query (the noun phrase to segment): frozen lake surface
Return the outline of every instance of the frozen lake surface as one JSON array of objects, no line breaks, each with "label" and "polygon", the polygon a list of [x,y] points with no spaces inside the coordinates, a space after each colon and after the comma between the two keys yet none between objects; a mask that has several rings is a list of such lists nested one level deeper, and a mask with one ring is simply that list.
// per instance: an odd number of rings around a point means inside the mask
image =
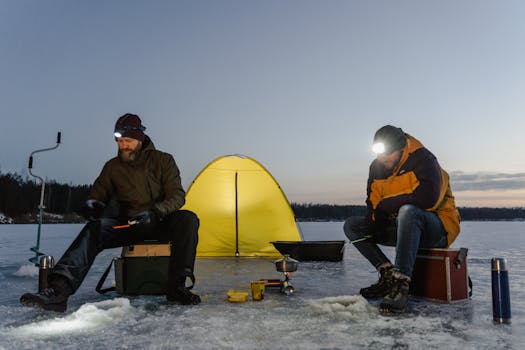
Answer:
[{"label": "frozen lake surface", "polygon": [[[469,301],[452,304],[443,304],[411,299],[409,312],[401,316],[387,317],[377,314],[377,303],[370,304],[358,295],[359,289],[376,281],[378,275],[350,244],[346,244],[344,260],[340,262],[301,262],[291,281],[297,292],[290,297],[268,290],[263,301],[232,304],[227,301],[226,293],[230,288],[249,290],[249,281],[262,278],[280,278],[272,259],[246,258],[198,259],[196,263],[197,291],[203,302],[196,306],[167,305],[161,296],[122,297],[116,294],[100,295],[94,289],[100,276],[112,258],[120,254],[120,249],[107,250],[99,255],[81,288],[70,299],[68,312],[61,314],[22,307],[18,301],[20,294],[37,289],[37,273],[27,260],[31,255],[29,248],[35,244],[37,225],[0,225],[0,349],[251,349],[525,349],[524,307],[525,303],[525,222],[463,222],[461,235],[452,247],[469,247],[468,269],[474,284],[474,293]],[[503,257],[508,259],[511,295],[512,325],[496,325],[492,323],[491,257]],[[41,250],[58,259],[80,230],[83,225],[43,225]],[[324,240],[345,239],[341,222],[299,223],[305,240]],[[387,248],[388,256],[394,256],[393,248]]]}]

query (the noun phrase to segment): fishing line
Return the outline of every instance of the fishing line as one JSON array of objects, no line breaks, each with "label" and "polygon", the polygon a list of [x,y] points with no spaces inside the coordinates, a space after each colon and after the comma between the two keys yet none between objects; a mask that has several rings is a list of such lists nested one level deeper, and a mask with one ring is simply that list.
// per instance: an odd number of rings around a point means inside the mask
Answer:
[{"label": "fishing line", "polygon": [[363,237],[355,240],[351,240],[350,243],[354,244],[359,242],[364,241],[370,238],[372,238],[372,235],[367,235]]}]

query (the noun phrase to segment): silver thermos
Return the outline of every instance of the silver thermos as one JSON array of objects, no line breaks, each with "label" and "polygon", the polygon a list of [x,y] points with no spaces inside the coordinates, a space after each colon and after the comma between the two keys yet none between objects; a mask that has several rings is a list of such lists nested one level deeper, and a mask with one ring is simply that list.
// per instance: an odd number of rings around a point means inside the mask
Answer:
[{"label": "silver thermos", "polygon": [[50,269],[54,267],[55,264],[54,257],[49,255],[44,255],[40,257],[39,264],[39,283],[38,288],[39,292],[43,291],[44,289],[48,288],[48,273]]}]

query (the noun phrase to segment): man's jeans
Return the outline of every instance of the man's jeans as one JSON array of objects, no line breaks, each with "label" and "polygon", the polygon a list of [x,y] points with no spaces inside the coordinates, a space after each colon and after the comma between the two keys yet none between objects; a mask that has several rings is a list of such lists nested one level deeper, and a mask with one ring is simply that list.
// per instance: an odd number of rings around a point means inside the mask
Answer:
[{"label": "man's jeans", "polygon": [[377,244],[392,246],[396,246],[396,254],[394,266],[407,276],[411,276],[418,248],[441,248],[447,246],[447,235],[445,230],[441,221],[436,213],[426,211],[413,205],[403,205],[399,210],[396,221],[386,226],[381,232],[377,232],[366,222],[365,217],[351,217],[347,219],[344,225],[344,231],[346,235],[363,256],[367,258],[376,269],[380,266],[390,261],[388,259],[379,248]]},{"label": "man's jeans", "polygon": [[198,234],[199,220],[193,212],[185,210],[180,210],[165,216],[157,226],[143,229],[132,226],[128,228],[117,229],[113,227],[127,223],[127,219],[103,218],[88,222],[52,270],[49,276],[50,281],[58,277],[66,278],[72,293],[78,289],[88,272],[98,253],[105,249],[120,247],[134,244],[148,240],[157,240],[171,243],[171,253],[169,267],[169,277],[168,286],[170,287],[178,280],[187,276],[193,276],[193,271],[198,240]]}]

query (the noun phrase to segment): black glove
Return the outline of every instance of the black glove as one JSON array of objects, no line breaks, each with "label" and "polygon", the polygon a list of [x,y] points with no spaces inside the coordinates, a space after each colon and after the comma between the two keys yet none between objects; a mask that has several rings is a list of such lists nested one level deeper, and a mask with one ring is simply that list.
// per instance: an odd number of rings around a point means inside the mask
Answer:
[{"label": "black glove", "polygon": [[374,212],[374,217],[376,222],[388,222],[390,216],[389,215],[389,214],[379,209],[376,209]]},{"label": "black glove", "polygon": [[383,233],[391,222],[389,215],[385,212],[377,208],[375,209],[373,213],[374,219],[371,223],[370,227],[373,234],[382,233]]},{"label": "black glove", "polygon": [[103,202],[93,199],[87,199],[84,205],[82,214],[85,219],[91,221],[99,219],[102,215],[104,211],[106,206]]},{"label": "black glove", "polygon": [[139,213],[136,215],[130,218],[128,222],[129,224],[134,225],[146,227],[153,227],[157,224],[158,220],[158,216],[155,212],[151,210],[147,210]]}]

